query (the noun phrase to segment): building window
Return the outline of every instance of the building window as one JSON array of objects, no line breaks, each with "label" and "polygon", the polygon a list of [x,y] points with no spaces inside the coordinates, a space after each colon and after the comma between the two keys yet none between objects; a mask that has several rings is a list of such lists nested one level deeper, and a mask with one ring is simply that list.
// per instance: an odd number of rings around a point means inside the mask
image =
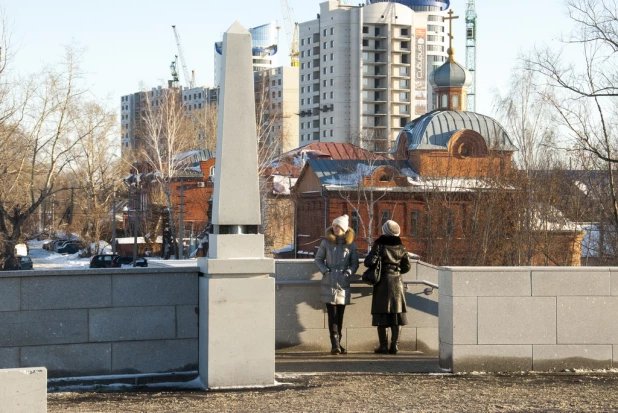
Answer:
[{"label": "building window", "polygon": [[312,77],[312,75],[310,74],[307,75],[307,80],[310,81]]},{"label": "building window", "polygon": [[326,100],[327,98],[327,94],[325,91],[323,94],[323,99]]},{"label": "building window", "polygon": [[278,85],[281,85],[282,84],[282,80],[280,79],[278,79]]},{"label": "building window", "polygon": [[334,79],[330,79],[330,86],[333,86],[334,82]]},{"label": "building window", "polygon": [[453,95],[452,98],[452,104],[454,108],[460,107],[459,106],[459,95]]},{"label": "building window", "polygon": [[323,61],[326,62],[327,61],[327,57],[326,53],[323,57]]},{"label": "building window", "polygon": [[323,70],[323,74],[327,74],[327,67],[324,67]]},{"label": "building window", "polygon": [[323,47],[325,50],[328,46],[327,47],[327,42],[323,42]]},{"label": "building window", "polygon": [[362,42],[362,46],[364,47],[368,47],[369,45],[369,41],[367,39],[363,39]]},{"label": "building window", "polygon": [[368,26],[363,26],[362,32],[365,34],[368,34],[369,33],[369,29]]},{"label": "building window", "polygon": [[325,129],[323,132],[323,137],[326,137],[327,136],[327,132]]},{"label": "building window", "polygon": [[359,220],[360,222],[358,210],[354,209],[352,212],[351,217],[351,227],[357,235],[359,232]]},{"label": "building window", "polygon": [[301,46],[304,46],[304,39],[301,39]]},{"label": "building window", "polygon": [[330,131],[330,136],[333,137],[334,136],[333,133],[334,133],[332,129]]},{"label": "building window", "polygon": [[334,46],[334,42],[332,39],[330,42],[330,47],[333,48]]},{"label": "building window", "polygon": [[323,80],[323,86],[326,87],[327,87],[327,80]]},{"label": "building window", "polygon": [[334,33],[334,28],[330,28],[330,34],[333,35]]},{"label": "building window", "polygon": [[334,122],[334,118],[332,117],[330,117],[330,124],[332,125]]},{"label": "building window", "polygon": [[334,59],[334,53],[331,53],[330,56],[330,60],[333,61]]},{"label": "building window", "polygon": [[330,66],[330,73],[334,73],[334,66]]},{"label": "building window", "polygon": [[327,31],[328,33],[327,29],[324,29],[323,32],[323,36],[327,36]]},{"label": "building window", "polygon": [[418,235],[419,223],[419,211],[417,210],[412,210],[410,214],[410,236],[413,237],[417,237]]},{"label": "building window", "polygon": [[442,94],[441,97],[441,106],[442,108],[446,108],[448,105],[448,95],[444,94]]},{"label": "building window", "polygon": [[444,222],[446,234],[447,237],[452,237],[454,234],[455,226],[455,222],[453,210],[449,209],[447,209],[445,215],[445,222]]},{"label": "building window", "polygon": [[304,69],[305,69],[305,63],[301,63],[301,70]]},{"label": "building window", "polygon": [[305,98],[301,99],[301,105],[304,105],[305,103],[305,99],[303,99]]},{"label": "building window", "polygon": [[384,210],[381,212],[381,216],[380,227],[387,221],[391,219],[391,214],[390,210]]},{"label": "building window", "polygon": [[304,58],[304,53],[306,52],[302,51],[301,52],[301,56],[299,57]]},{"label": "building window", "polygon": [[[401,31],[401,35],[404,36],[408,36],[409,34],[409,32],[407,28],[402,28]],[[429,17],[431,17],[430,15]]]},{"label": "building window", "polygon": [[305,75],[301,75],[301,81],[304,81],[305,79]]}]

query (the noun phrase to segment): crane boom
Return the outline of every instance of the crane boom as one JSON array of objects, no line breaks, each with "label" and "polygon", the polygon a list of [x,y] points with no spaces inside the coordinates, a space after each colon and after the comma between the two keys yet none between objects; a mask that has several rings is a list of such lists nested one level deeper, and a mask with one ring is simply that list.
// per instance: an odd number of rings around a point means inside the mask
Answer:
[{"label": "crane boom", "polygon": [[477,15],[475,9],[475,0],[467,0],[466,19],[466,68],[472,73],[472,82],[468,88],[467,101],[467,110],[474,112],[476,109],[476,91],[477,87],[476,82],[476,41],[477,19]]},{"label": "crane boom", "polygon": [[287,0],[280,0],[286,32],[287,39],[290,44],[290,49],[291,65],[295,67],[299,67],[298,35],[298,23],[294,23],[292,18],[293,12]]},{"label": "crane boom", "polygon": [[194,88],[194,78],[189,76],[189,71],[188,71],[184,55],[181,45],[180,37],[177,30],[175,25],[172,25],[177,45],[179,57],[180,57],[181,63],[183,70],[184,78],[186,86],[190,88]]}]

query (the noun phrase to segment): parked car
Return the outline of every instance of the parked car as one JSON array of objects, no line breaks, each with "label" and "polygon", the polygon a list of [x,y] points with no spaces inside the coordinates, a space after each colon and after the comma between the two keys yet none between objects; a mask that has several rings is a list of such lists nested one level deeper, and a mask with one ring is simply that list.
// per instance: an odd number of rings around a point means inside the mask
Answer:
[{"label": "parked car", "polygon": [[76,243],[67,243],[59,247],[55,251],[61,254],[73,254],[79,251],[80,249],[79,245]]},{"label": "parked car", "polygon": [[21,270],[21,265],[17,257],[11,255],[4,259],[4,261],[2,267],[4,271],[19,270]]},{"label": "parked car", "polygon": [[19,263],[22,270],[32,270],[33,268],[33,263],[30,257],[28,256],[23,256],[17,255],[16,258]]},{"label": "parked car", "polygon": [[[133,263],[133,257],[129,256],[117,256],[113,258],[112,263],[112,267],[120,267],[124,265],[132,265]],[[148,267],[148,263],[146,259],[144,258],[138,257],[136,260],[136,267]]]},{"label": "parked car", "polygon": [[113,258],[119,256],[116,254],[117,255],[107,254],[102,254],[100,255],[96,255],[91,258],[90,264],[90,268],[111,268],[112,266],[112,262]]}]

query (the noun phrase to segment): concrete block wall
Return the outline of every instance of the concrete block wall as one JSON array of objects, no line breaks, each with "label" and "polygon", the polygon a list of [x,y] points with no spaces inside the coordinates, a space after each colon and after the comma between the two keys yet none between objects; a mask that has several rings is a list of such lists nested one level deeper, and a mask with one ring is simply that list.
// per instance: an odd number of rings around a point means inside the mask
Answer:
[{"label": "concrete block wall", "polygon": [[[325,306],[320,300],[319,294],[321,275],[313,260],[276,260],[276,348],[278,352],[323,351],[330,351],[330,343]],[[404,327],[400,345],[401,350],[421,351],[429,355],[438,355],[438,294],[426,295],[423,292],[426,287],[422,285],[409,285],[406,295],[408,325]],[[365,266],[361,265],[355,277],[359,282],[352,285],[351,294],[351,304],[345,307],[343,345],[350,351],[371,351],[378,345],[376,328],[371,326],[371,313],[372,287],[360,283],[360,277]],[[419,262],[414,262],[411,271],[404,275],[404,280],[424,280],[434,283],[438,281],[438,268]]]},{"label": "concrete block wall", "polygon": [[42,366],[46,367],[50,378],[57,377],[138,373],[150,373],[197,370],[198,310],[198,268],[97,269],[62,271],[23,271],[0,274],[0,369]]},{"label": "concrete block wall", "polygon": [[451,267],[439,270],[440,299],[439,320],[440,350],[440,365],[455,372],[476,371],[559,371],[567,369],[605,369],[618,367],[618,268],[593,267]]}]

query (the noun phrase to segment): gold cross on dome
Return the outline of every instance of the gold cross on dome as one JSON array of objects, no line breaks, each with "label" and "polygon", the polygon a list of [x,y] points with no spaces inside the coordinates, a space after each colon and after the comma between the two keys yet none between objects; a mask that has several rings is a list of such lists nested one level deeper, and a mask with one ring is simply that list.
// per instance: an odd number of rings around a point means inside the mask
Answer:
[{"label": "gold cross on dome", "polygon": [[443,17],[443,21],[449,20],[449,35],[448,33],[449,39],[449,47],[452,51],[452,41],[454,37],[453,38],[452,32],[453,32],[452,28],[452,24],[453,20],[459,18],[459,16],[453,16],[454,13],[452,9],[449,9],[448,13],[449,17]]}]

